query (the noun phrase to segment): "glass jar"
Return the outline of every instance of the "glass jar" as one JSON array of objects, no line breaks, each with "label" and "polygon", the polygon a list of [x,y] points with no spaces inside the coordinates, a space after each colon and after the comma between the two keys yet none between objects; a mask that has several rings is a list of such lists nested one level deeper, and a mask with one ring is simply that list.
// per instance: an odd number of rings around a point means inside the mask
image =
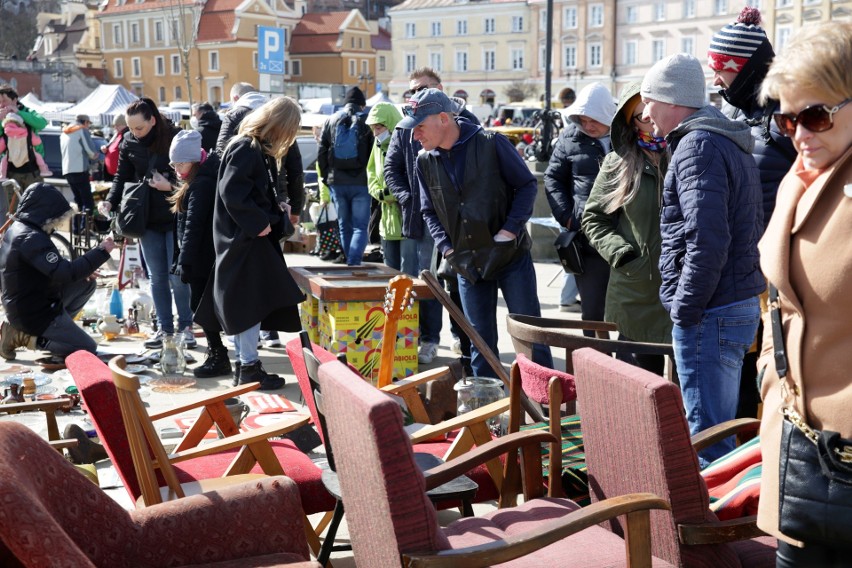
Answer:
[{"label": "glass jar", "polygon": [[186,368],[185,351],[183,336],[180,332],[172,334],[164,334],[160,357],[160,368],[164,376],[177,375],[183,375]]},{"label": "glass jar", "polygon": [[[485,377],[469,377],[456,383],[453,388],[457,393],[458,405],[458,413],[463,414],[500,400],[505,397],[503,383],[501,379]],[[497,416],[488,420],[489,426],[493,432],[499,429],[501,422],[501,417]]]}]

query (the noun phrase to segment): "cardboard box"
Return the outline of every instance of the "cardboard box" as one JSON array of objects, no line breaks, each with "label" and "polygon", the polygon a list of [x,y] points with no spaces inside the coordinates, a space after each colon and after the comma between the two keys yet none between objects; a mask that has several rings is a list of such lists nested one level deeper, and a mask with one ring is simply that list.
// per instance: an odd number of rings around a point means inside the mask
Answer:
[{"label": "cardboard box", "polygon": [[284,252],[287,252],[299,254],[306,254],[311,251],[316,247],[317,237],[317,233],[301,233],[298,232],[284,243]]},{"label": "cardboard box", "polygon": [[320,344],[319,336],[320,338],[319,321],[319,300],[314,296],[306,292],[307,299],[301,303],[299,309],[302,328],[308,332],[310,340],[314,343]]}]

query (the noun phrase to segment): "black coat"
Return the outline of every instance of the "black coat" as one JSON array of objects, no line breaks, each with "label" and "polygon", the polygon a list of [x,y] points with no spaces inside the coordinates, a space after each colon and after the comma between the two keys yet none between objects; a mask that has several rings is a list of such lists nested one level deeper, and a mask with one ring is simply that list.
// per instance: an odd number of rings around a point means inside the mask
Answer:
[{"label": "black coat", "polygon": [[221,124],[215,148],[215,151],[221,156],[224,152],[225,148],[232,137],[237,134],[239,126],[242,121],[253,109],[246,106],[234,106],[225,114]]},{"label": "black coat", "polygon": [[66,286],[89,276],[111,257],[103,248],[96,247],[72,261],[64,260],[43,227],[49,221],[57,219],[70,210],[69,204],[58,190],[48,184],[38,184],[24,194],[15,221],[6,232],[0,246],[0,278],[2,282],[2,300],[8,319],[13,326],[29,335],[40,336],[54,319],[63,313],[62,292]]},{"label": "black coat", "polygon": [[215,252],[213,238],[213,212],[216,199],[218,170],[220,163],[218,155],[212,152],[200,167],[198,172],[183,197],[183,211],[177,215],[177,235],[179,246],[177,262],[187,279],[206,279],[215,265]]},{"label": "black coat", "polygon": [[[216,262],[214,273],[195,316],[195,321],[206,329],[215,329],[219,327],[229,334],[239,333],[260,322],[263,330],[299,331],[301,327],[297,307],[305,298],[288,271],[279,243],[282,232],[283,218],[270,183],[270,171],[273,177],[272,184],[277,183],[274,161],[266,158],[260,149],[252,146],[250,138],[241,138],[230,144],[222,159],[213,221]],[[273,231],[266,237],[256,237],[269,224]]]},{"label": "black coat", "polygon": [[198,120],[198,131],[202,137],[202,148],[209,153],[216,149],[218,139],[222,122],[218,115],[215,111],[209,110],[202,115]]}]

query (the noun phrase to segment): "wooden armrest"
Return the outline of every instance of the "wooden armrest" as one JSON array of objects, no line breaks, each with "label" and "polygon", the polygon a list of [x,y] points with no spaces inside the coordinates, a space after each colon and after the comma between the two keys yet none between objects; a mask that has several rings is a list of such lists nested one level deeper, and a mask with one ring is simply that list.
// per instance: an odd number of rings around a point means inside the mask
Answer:
[{"label": "wooden armrest", "polygon": [[678,536],[681,543],[687,545],[700,545],[725,543],[749,539],[765,535],[767,534],[756,526],[756,515],[723,521],[719,521],[697,524],[678,524]]},{"label": "wooden armrest", "polygon": [[525,446],[556,442],[558,439],[548,432],[540,430],[531,430],[529,431],[517,432],[495,439],[488,443],[473,449],[440,465],[423,472],[426,482],[427,491],[439,486],[461,475],[477,466],[487,462],[501,455]]},{"label": "wooden armrest", "polygon": [[49,412],[54,412],[64,406],[68,407],[71,403],[69,398],[58,398],[49,400],[38,400],[0,405],[0,413],[17,413],[23,411],[31,411],[35,410]]},{"label": "wooden armrest", "polygon": [[409,376],[396,382],[381,388],[380,390],[393,394],[398,394],[403,391],[418,387],[418,386],[443,377],[452,372],[449,367],[445,366],[429,370]]},{"label": "wooden armrest", "polygon": [[437,437],[489,419],[499,415],[509,410],[509,399],[505,398],[490,404],[433,425],[426,425],[415,432],[411,433],[410,438],[412,444],[422,443],[433,439]]},{"label": "wooden armrest", "polygon": [[58,440],[48,441],[48,444],[52,447],[57,450],[61,450],[66,448],[77,447],[80,441],[76,439],[64,439]]},{"label": "wooden armrest", "polygon": [[[639,544],[643,550],[634,552],[644,553],[650,566],[649,534],[630,535],[630,529],[635,527],[637,534],[649,529],[648,511],[655,509],[669,510],[670,506],[666,501],[650,493],[638,493],[611,498],[574,511],[564,517],[547,522],[534,529],[486,544],[458,549],[423,554],[413,553],[403,554],[408,568],[454,568],[461,566],[468,568],[485,567],[506,562],[523,556],[592,526],[622,515],[628,515],[628,537],[625,541],[629,561],[631,545]],[[630,515],[640,513],[639,523],[630,528]]]},{"label": "wooden armrest", "polygon": [[214,394],[194,402],[172,408],[150,415],[150,420],[155,421],[182,413],[230,398],[236,397],[258,389],[261,383],[257,382],[230,388],[222,392]]},{"label": "wooden armrest", "polygon": [[169,462],[176,463],[201,456],[219,453],[226,450],[238,448],[290,432],[309,423],[310,415],[292,415],[293,420],[282,420],[266,426],[248,431],[178,452],[169,455]]},{"label": "wooden armrest", "polygon": [[727,421],[704,430],[691,437],[691,442],[694,449],[697,452],[714,444],[732,435],[742,432],[747,432],[757,430],[760,425],[760,421],[753,418],[742,418]]}]

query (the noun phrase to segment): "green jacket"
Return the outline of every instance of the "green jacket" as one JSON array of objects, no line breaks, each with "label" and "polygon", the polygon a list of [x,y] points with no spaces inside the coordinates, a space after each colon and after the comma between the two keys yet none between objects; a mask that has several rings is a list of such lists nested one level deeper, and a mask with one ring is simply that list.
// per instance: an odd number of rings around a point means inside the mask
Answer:
[{"label": "green jacket", "polygon": [[[402,240],[402,218],[401,209],[395,196],[386,185],[384,175],[384,162],[391,136],[387,137],[382,143],[376,140],[368,161],[367,170],[368,189],[371,196],[380,202],[381,213],[380,236],[385,240]],[[402,118],[400,111],[391,103],[379,103],[371,109],[366,121],[367,125],[382,124],[388,129],[388,134],[392,133],[397,124]]]},{"label": "green jacket", "polygon": [[[18,104],[18,110],[15,112],[22,118],[24,123],[36,134],[42,130],[47,126],[48,122],[41,114],[19,103]],[[32,147],[40,154],[44,156],[44,148],[43,144],[39,144]],[[0,135],[4,134],[4,129],[0,125]]]},{"label": "green jacket", "polygon": [[[602,200],[605,195],[608,180],[605,172],[612,163],[621,160],[616,150],[608,154],[591,191],[582,219],[582,229],[592,245],[610,265],[611,269],[606,298],[605,320],[617,324],[620,333],[634,341],[671,343],[672,323],[659,298],[661,282],[659,263],[661,249],[660,218],[661,195],[666,164],[664,158],[659,169],[646,157],[639,188],[633,200],[611,214],[606,213]],[[638,90],[638,82],[635,89],[626,88],[613,121],[613,140],[618,140],[617,130],[628,126],[622,111],[625,104]],[[624,255],[631,251],[639,257],[619,267]]]}]

